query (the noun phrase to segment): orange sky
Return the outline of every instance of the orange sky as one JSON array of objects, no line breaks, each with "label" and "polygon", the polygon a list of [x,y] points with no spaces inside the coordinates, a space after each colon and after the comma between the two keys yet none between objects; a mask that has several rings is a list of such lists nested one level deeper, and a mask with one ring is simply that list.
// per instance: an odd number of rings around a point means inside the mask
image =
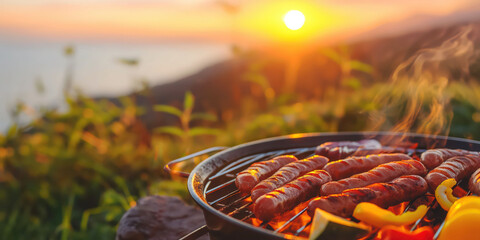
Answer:
[{"label": "orange sky", "polygon": [[[280,0],[256,1],[229,1],[233,2],[244,2],[236,14],[228,14],[214,0],[154,1],[136,1],[130,0],[120,1],[104,0],[92,1],[88,0],[78,1],[45,0],[41,2],[23,0],[3,0],[0,4],[0,35],[4,35],[59,40],[74,40],[79,39],[137,41],[144,41],[164,39],[199,39],[221,41],[229,41],[233,39],[248,41],[277,41],[345,38],[386,22],[396,21],[418,14],[440,15],[448,14],[472,5],[475,0],[442,0],[432,1],[394,0],[390,1],[376,0],[284,1]],[[290,9],[296,9],[304,12],[306,19],[305,26],[297,31],[290,31],[282,24],[282,16]]]}]

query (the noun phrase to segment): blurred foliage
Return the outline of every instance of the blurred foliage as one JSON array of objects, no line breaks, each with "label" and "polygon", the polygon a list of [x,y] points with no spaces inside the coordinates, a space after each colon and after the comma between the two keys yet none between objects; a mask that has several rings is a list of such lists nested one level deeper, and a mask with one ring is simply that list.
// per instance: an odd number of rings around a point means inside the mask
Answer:
[{"label": "blurred foliage", "polygon": [[155,105],[154,108],[155,111],[162,112],[176,116],[179,119],[180,127],[176,126],[166,126],[155,128],[154,131],[158,133],[164,133],[179,137],[182,141],[186,148],[186,152],[184,153],[189,153],[194,136],[195,137],[205,135],[215,135],[219,134],[219,130],[214,128],[206,127],[191,127],[192,121],[198,120],[211,121],[215,122],[217,119],[215,115],[208,113],[193,113],[195,99],[192,93],[188,91],[185,95],[184,100],[183,106],[183,110],[169,105]]},{"label": "blurred foliage", "polygon": [[373,67],[368,64],[351,58],[351,52],[348,46],[340,46],[338,50],[327,48],[321,50],[321,53],[327,57],[335,62],[340,67],[341,71],[341,75],[339,81],[338,80],[339,87],[348,87],[352,89],[357,90],[361,88],[361,81],[357,77],[353,76],[354,71],[364,72],[369,74],[373,72]]},{"label": "blurred foliage", "polygon": [[[153,110],[177,117],[178,123],[160,127],[150,132],[138,118],[148,110],[138,106],[134,97],[122,97],[118,104],[103,100],[95,100],[78,93],[74,95],[65,95],[66,110],[46,109],[36,110],[20,102],[12,113],[16,122],[4,133],[0,135],[0,239],[114,239],[116,227],[123,213],[134,205],[140,197],[153,194],[178,196],[190,202],[185,183],[168,177],[162,169],[166,163],[187,153],[216,145],[231,146],[257,139],[301,132],[352,131],[373,130],[378,112],[384,110],[382,101],[375,101],[379,92],[392,97],[399,95],[396,108],[386,109],[384,123],[374,130],[389,130],[403,115],[399,106],[406,105],[402,87],[380,82],[370,86],[363,86],[355,81],[357,71],[369,73],[374,71],[371,66],[349,58],[347,48],[338,52],[326,50],[325,54],[342,66],[342,73],[339,88],[332,88],[320,99],[301,99],[294,95],[273,92],[268,78],[261,73],[263,63],[255,62],[245,71],[244,80],[262,89],[264,94],[246,97],[232,121],[219,123],[214,115],[194,111],[195,97],[189,91],[185,95],[182,108],[166,105],[155,105]],[[480,85],[473,83],[453,82],[444,90],[450,101],[450,107],[454,114],[451,120],[450,134],[454,136],[480,139]],[[24,114],[35,119],[27,125],[22,125],[15,119]],[[150,95],[148,85],[143,84],[141,94]],[[258,106],[259,99],[268,101],[266,106]],[[429,109],[430,102],[425,101],[420,108]],[[193,162],[182,166],[188,169],[194,166]],[[72,55],[74,50],[65,49],[66,55]],[[422,118],[417,118],[413,124],[421,124]],[[137,65],[132,61],[123,61],[127,65]],[[205,158],[197,158],[197,162]]]},{"label": "blurred foliage", "polygon": [[119,57],[118,62],[127,66],[137,66],[139,64],[139,60],[135,58],[120,58]]},{"label": "blurred foliage", "polygon": [[[138,196],[148,183],[162,173],[162,163],[155,162],[155,154],[151,149],[151,140],[149,134],[139,134],[142,130],[142,124],[138,122],[137,117],[142,111],[128,98],[124,98],[120,107],[106,101],[98,102],[80,95],[75,99],[67,98],[68,111],[61,113],[56,110],[47,110],[35,114],[41,116],[24,128],[15,123],[4,136],[0,136],[0,170],[1,182],[0,195],[2,216],[15,216],[17,220],[10,225],[0,224],[1,239],[28,239],[44,236],[49,238],[76,239],[76,232],[71,230],[78,227],[79,221],[75,223],[70,220],[81,218],[84,210],[93,208],[100,204],[93,222],[100,220],[115,224],[134,199],[132,194]],[[104,235],[108,228],[104,226],[89,233],[102,238],[113,236],[114,228],[108,229],[109,235]],[[113,214],[112,203],[124,208],[115,210],[117,214]],[[26,106],[20,105],[19,112],[26,111]],[[15,234],[22,233],[22,238]],[[134,190],[131,195],[129,188]],[[45,224],[47,220],[50,224]]]}]

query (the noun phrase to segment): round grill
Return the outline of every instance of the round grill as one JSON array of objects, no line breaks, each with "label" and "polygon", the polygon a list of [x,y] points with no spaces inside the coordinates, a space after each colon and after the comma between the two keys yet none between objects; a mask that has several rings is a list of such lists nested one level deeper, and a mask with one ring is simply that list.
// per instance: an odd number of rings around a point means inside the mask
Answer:
[{"label": "round grill", "polygon": [[[188,188],[192,197],[204,211],[205,218],[211,239],[291,239],[296,236],[303,237],[308,237],[311,219],[305,212],[307,203],[300,204],[293,210],[286,213],[278,220],[260,222],[251,211],[252,202],[249,195],[241,194],[234,184],[236,174],[256,162],[266,160],[278,156],[288,154],[294,155],[300,159],[311,156],[317,146],[325,142],[336,141],[356,141],[367,138],[375,138],[383,143],[387,142],[387,148],[396,148],[400,143],[410,142],[419,144],[415,149],[402,149],[402,151],[411,155],[418,155],[426,149],[443,147],[447,148],[480,151],[480,142],[466,139],[429,135],[382,132],[369,132],[365,133],[331,133],[297,134],[262,140],[244,144],[224,150],[210,157],[198,165],[190,174],[188,182]],[[432,219],[423,219],[414,224],[413,229],[427,222],[433,223],[436,228],[440,228],[445,215],[433,199],[429,205],[431,214],[427,215],[436,217]],[[183,239],[193,239],[207,228],[203,228]],[[404,203],[395,208],[405,211],[409,208],[410,203]],[[174,164],[192,157],[188,156],[170,163]],[[222,148],[214,148],[218,150]]]}]

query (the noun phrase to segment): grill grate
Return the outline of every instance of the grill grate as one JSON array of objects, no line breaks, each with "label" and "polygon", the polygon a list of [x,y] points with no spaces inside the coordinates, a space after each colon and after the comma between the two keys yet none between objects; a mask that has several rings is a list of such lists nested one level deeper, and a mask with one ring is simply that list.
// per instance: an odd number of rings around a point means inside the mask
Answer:
[{"label": "grill grate", "polygon": [[[306,203],[302,204],[293,210],[291,214],[298,212],[286,220],[282,218],[282,222],[262,221],[256,219],[253,212],[249,208],[253,203],[249,195],[245,195],[239,192],[234,183],[236,174],[251,165],[252,163],[270,159],[277,156],[284,155],[294,155],[300,159],[309,157],[314,154],[315,147],[298,148],[274,151],[256,154],[245,157],[231,163],[210,177],[209,177],[204,189],[203,195],[209,204],[216,209],[229,216],[262,228],[271,230],[276,233],[305,237],[308,237],[309,230],[312,220],[306,213],[307,208]],[[435,212],[439,210],[438,204],[430,193],[426,195],[434,200],[429,201],[429,212],[433,211],[434,217],[439,215]],[[413,224],[411,231],[415,230],[417,227],[425,225],[432,221],[426,217],[433,214],[427,213],[425,217]],[[420,149],[402,149],[402,151],[410,155],[418,155],[426,150]],[[440,231],[444,224],[443,217],[441,223],[434,225],[438,227],[435,236],[435,240],[438,236]],[[417,200],[412,200],[403,209],[405,213],[413,204]],[[373,239],[377,233],[374,230],[371,234],[364,239]]]}]

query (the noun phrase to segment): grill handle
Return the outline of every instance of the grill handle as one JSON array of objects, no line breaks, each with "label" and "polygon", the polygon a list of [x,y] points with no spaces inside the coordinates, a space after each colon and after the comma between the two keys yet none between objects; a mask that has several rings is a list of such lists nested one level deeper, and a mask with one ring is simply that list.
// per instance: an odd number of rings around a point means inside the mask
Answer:
[{"label": "grill handle", "polygon": [[171,175],[173,174],[176,175],[180,176],[184,178],[188,178],[190,174],[190,173],[186,172],[173,170],[173,167],[177,164],[193,158],[196,157],[206,154],[210,153],[224,150],[228,148],[229,147],[220,146],[216,146],[218,147],[213,147],[196,152],[191,154],[171,161],[165,165],[164,170]]}]

